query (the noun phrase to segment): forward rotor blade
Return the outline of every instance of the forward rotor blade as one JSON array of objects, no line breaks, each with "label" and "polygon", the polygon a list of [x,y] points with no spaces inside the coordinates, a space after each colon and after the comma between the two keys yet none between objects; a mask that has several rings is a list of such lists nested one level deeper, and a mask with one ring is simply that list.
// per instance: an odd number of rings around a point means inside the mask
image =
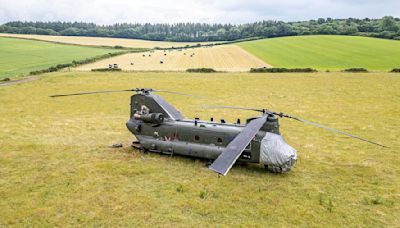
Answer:
[{"label": "forward rotor blade", "polygon": [[379,146],[384,147],[386,148],[387,146],[374,142],[346,132],[333,128],[316,123],[305,120],[296,117],[288,116],[290,117],[284,116],[282,117],[285,117],[290,118],[313,126],[321,128],[337,133],[345,135],[349,137],[357,139],[363,141]]},{"label": "forward rotor blade", "polygon": [[212,165],[208,168],[214,171],[225,176],[227,174],[241,154],[245,149],[261,128],[267,119],[267,115],[263,115],[262,117],[255,119],[248,123],[245,127],[227,146],[215,161],[211,164]]},{"label": "forward rotor blade", "polygon": [[177,92],[162,90],[154,90],[151,92],[160,92],[174,94],[188,96],[200,97],[197,95],[189,94],[185,93]]},{"label": "forward rotor blade", "polygon": [[132,89],[131,89],[129,90],[113,90],[101,91],[85,92],[77,93],[65,94],[51,95],[50,97],[55,97],[72,96],[85,95],[94,94],[107,93],[111,93],[124,92],[137,91]]},{"label": "forward rotor blade", "polygon": [[261,109],[247,108],[240,107],[228,106],[203,106],[204,108],[211,109],[229,109],[246,110],[252,111],[263,112],[263,114],[265,110]]}]

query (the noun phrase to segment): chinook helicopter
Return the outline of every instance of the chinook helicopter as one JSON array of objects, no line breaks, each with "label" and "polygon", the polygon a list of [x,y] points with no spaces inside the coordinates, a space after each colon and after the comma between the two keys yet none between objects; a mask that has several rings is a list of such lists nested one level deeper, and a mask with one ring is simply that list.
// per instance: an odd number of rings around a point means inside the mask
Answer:
[{"label": "chinook helicopter", "polygon": [[53,95],[49,97],[58,97],[82,95],[105,93],[128,92],[137,92],[131,96],[130,111],[130,118],[126,124],[127,128],[137,139],[132,145],[144,152],[147,151],[171,155],[175,154],[206,159],[214,161],[208,168],[225,176],[237,161],[245,163],[258,163],[265,166],[269,170],[278,173],[290,171],[297,159],[296,150],[286,143],[280,134],[278,118],[288,118],[341,134],[383,147],[384,145],[332,128],[295,117],[279,112],[275,112],[267,109],[245,108],[226,106],[209,106],[205,108],[218,108],[254,111],[262,114],[256,117],[247,119],[243,125],[239,119],[233,124],[227,123],[223,120],[215,122],[213,118],[208,121],[204,121],[197,118],[193,120],[185,119],[182,114],[163,98],[155,93],[160,92],[192,96],[190,94],[146,88],[138,88],[134,89],[87,92],[69,94]]}]

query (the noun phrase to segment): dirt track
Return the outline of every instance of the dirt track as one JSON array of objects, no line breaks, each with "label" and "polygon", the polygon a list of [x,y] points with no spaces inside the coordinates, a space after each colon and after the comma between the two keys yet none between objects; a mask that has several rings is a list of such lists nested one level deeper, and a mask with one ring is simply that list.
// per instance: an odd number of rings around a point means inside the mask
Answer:
[{"label": "dirt track", "polygon": [[39,79],[39,77],[37,76],[28,76],[30,77],[21,78],[23,79],[14,80],[10,81],[0,82],[0,87],[4,86],[8,86],[24,83],[33,81]]}]

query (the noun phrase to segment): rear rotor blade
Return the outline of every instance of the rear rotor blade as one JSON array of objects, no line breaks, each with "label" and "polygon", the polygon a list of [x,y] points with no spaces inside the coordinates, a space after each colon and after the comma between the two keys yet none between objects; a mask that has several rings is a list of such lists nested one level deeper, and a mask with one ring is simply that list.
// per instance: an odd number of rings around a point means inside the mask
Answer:
[{"label": "rear rotor blade", "polygon": [[263,112],[263,114],[265,110],[261,109],[249,108],[238,107],[230,106],[203,106],[204,108],[211,109],[229,109],[246,110],[252,111]]},{"label": "rear rotor blade", "polygon": [[153,90],[153,92],[160,92],[174,94],[188,96],[200,97],[197,95],[190,94],[184,93],[171,91],[161,90]]},{"label": "rear rotor blade", "polygon": [[345,135],[349,137],[353,138],[373,144],[379,146],[384,147],[388,147],[381,144],[374,142],[346,132],[326,126],[295,117],[285,114],[281,112],[280,113],[264,109],[247,108],[228,106],[205,106],[208,108],[219,108],[230,109],[247,110],[261,112],[265,114],[271,114],[276,115],[282,118],[288,118],[296,120],[310,125],[328,130],[337,133]]},{"label": "rear rotor blade", "polygon": [[113,90],[101,91],[85,92],[78,93],[64,94],[52,95],[49,97],[57,97],[70,96],[87,95],[92,94],[109,93],[124,92],[137,91],[135,90],[132,89],[128,90]]},{"label": "rear rotor blade", "polygon": [[349,137],[357,139],[363,141],[379,146],[384,147],[386,148],[387,146],[374,142],[346,132],[333,128],[316,123],[305,120],[295,117],[287,117],[307,124],[317,127],[321,128],[337,133],[345,135]]},{"label": "rear rotor blade", "polygon": [[198,96],[190,94],[183,93],[170,91],[161,90],[145,89],[139,88],[135,88],[137,89],[119,90],[109,90],[101,91],[85,92],[66,94],[52,95],[49,97],[54,97],[73,96],[84,95],[95,94],[108,93],[127,92],[141,92],[145,93],[152,92],[161,92],[174,94],[181,95],[190,96],[194,96],[198,97]]}]

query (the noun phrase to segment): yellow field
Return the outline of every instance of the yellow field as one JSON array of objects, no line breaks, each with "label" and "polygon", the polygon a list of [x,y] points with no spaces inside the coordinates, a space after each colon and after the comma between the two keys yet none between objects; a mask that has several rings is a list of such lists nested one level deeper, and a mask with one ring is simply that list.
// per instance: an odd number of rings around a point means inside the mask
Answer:
[{"label": "yellow field", "polygon": [[[48,74],[33,82],[0,88],[0,226],[32,227],[102,227],[106,226],[139,227],[180,226],[210,227],[398,227],[400,223],[400,156],[400,120],[400,74],[382,73],[355,74],[347,73],[273,74],[228,73],[204,74],[173,72],[107,73],[89,72],[61,72]],[[47,95],[84,91],[137,88],[151,88],[203,95],[203,99],[159,93],[188,118],[225,118],[228,123],[260,114],[235,110],[203,110],[202,105],[229,105],[264,108],[283,112],[353,133],[389,146],[382,148],[288,119],[281,120],[281,131],[288,143],[298,150],[299,160],[291,172],[279,175],[266,172],[258,165],[235,165],[226,177],[220,177],[206,167],[206,161],[176,156],[162,156],[150,153],[144,155],[129,146],[134,138],[126,128],[125,123],[129,117],[130,93],[101,94],[53,99]],[[118,149],[108,148],[112,143],[123,143],[125,147]]]},{"label": "yellow field", "polygon": [[173,46],[176,47],[182,47],[186,45],[195,45],[199,43],[206,44],[206,42],[173,42],[153,41],[134,39],[113,38],[97,37],[91,37],[69,36],[56,36],[42,35],[20,34],[8,34],[0,33],[0,36],[5,37],[13,37],[20,38],[41,40],[55,42],[71,44],[85,45],[96,46],[120,46],[132,48],[155,48],[153,47],[169,48]]},{"label": "yellow field", "polygon": [[[110,64],[117,64],[122,70],[131,71],[184,71],[189,68],[213,68],[220,71],[234,71],[232,72],[248,71],[253,67],[258,67],[269,66],[269,65],[256,57],[252,55],[235,45],[222,45],[211,47],[193,48],[182,50],[158,51],[143,53],[131,53],[103,60],[90,64],[84,65],[77,68],[77,70],[84,71],[89,71],[96,68],[106,68]],[[160,61],[164,61],[161,65]]]}]

